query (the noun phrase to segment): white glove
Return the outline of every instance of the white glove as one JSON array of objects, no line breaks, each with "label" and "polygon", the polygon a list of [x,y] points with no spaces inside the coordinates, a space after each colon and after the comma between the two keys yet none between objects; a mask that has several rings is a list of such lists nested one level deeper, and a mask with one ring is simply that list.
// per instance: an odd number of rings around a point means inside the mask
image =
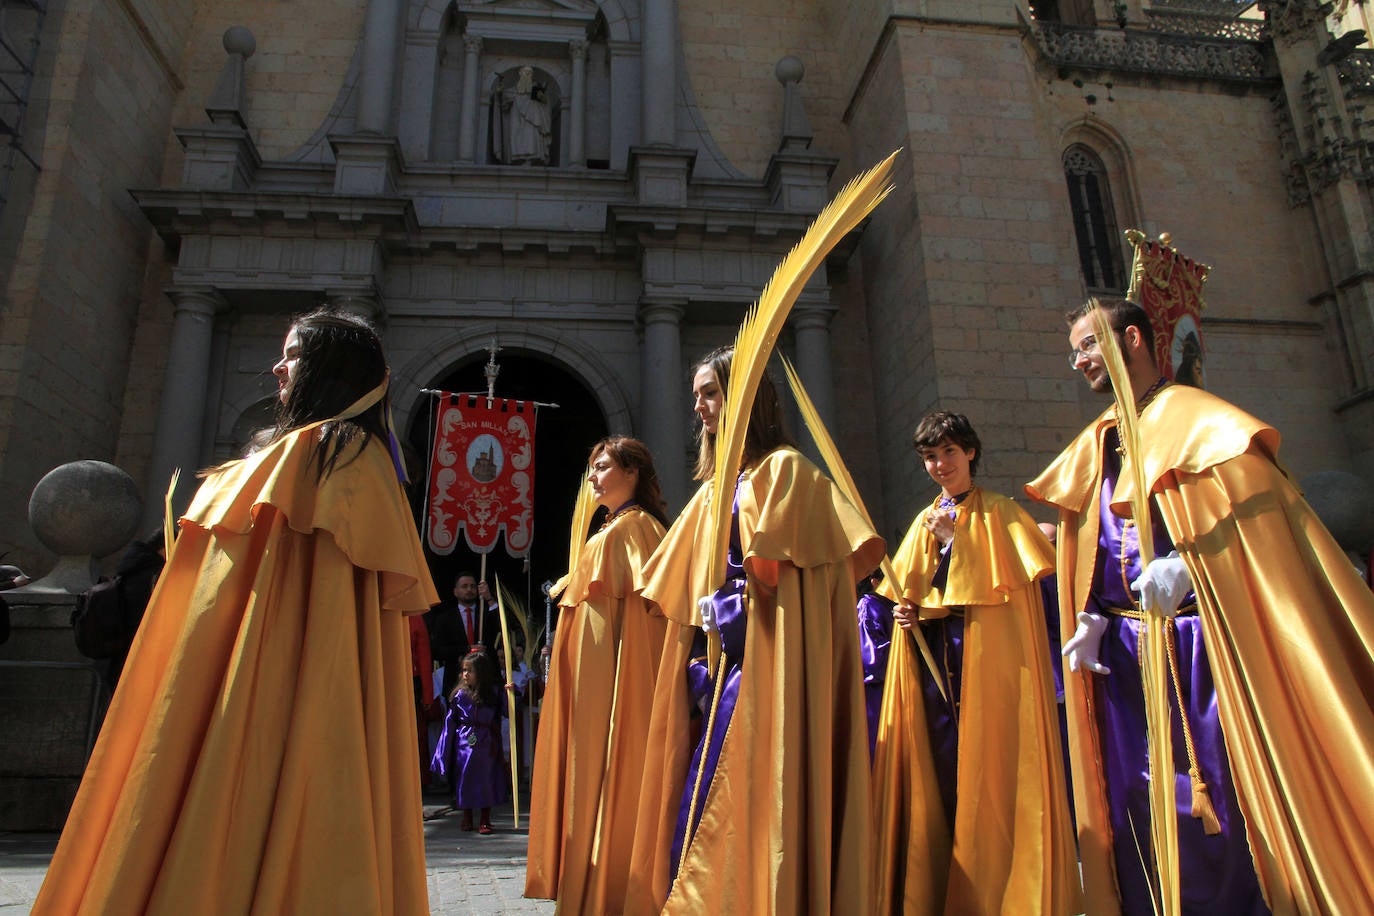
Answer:
[{"label": "white glove", "polygon": [[1066,658],[1070,672],[1077,672],[1084,669],[1097,674],[1106,675],[1111,673],[1110,668],[1100,663],[1099,658],[1102,640],[1108,625],[1107,618],[1094,612],[1083,611],[1078,613],[1076,617],[1078,624],[1073,635],[1063,646],[1061,655]]},{"label": "white glove", "polygon": [[1192,589],[1191,579],[1184,561],[1175,550],[1166,556],[1157,558],[1150,562],[1140,576],[1129,587],[1140,594],[1142,607],[1146,612],[1168,618],[1175,617],[1183,600]]},{"label": "white glove", "polygon": [[714,631],[716,627],[713,615],[714,613],[714,605],[713,596],[705,596],[698,599],[698,606],[702,619],[702,629],[707,633]]}]

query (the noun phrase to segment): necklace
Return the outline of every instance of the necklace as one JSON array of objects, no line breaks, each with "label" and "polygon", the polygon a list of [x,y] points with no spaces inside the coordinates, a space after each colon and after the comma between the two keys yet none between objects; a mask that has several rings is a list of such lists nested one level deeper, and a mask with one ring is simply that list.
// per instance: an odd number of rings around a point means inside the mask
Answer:
[{"label": "necklace", "polygon": [[[1153,383],[1137,401],[1136,409],[1137,417],[1170,382],[1167,378],[1161,376]],[[1125,445],[1121,442],[1118,432],[1118,442],[1115,451],[1124,458],[1126,454]]]},{"label": "necklace", "polygon": [[950,496],[942,495],[937,498],[936,504],[936,508],[943,511],[953,510],[969,496],[973,488],[955,496]]},{"label": "necklace", "polygon": [[643,511],[642,507],[634,500],[630,500],[609,514],[598,530],[603,530],[618,518],[632,511],[638,510]]},{"label": "necklace", "polygon": [[1137,412],[1141,411],[1170,383],[1168,379],[1162,376],[1155,381],[1137,401]]}]

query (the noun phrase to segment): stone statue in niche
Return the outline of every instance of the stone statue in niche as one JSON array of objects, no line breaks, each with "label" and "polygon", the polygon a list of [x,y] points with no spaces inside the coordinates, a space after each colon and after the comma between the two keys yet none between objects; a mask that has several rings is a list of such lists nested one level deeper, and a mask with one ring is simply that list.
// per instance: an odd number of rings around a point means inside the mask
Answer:
[{"label": "stone statue in niche", "polygon": [[535,83],[533,68],[522,65],[519,69],[517,84],[513,95],[503,92],[499,83],[494,94],[500,94],[500,109],[505,116],[505,130],[497,133],[497,138],[505,139],[504,149],[497,149],[497,157],[505,164],[548,165],[552,126],[545,86]]}]

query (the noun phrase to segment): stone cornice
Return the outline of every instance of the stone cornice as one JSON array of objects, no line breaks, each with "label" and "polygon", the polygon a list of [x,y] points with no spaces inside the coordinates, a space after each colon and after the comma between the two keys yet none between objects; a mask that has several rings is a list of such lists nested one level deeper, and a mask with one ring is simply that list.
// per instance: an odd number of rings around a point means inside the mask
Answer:
[{"label": "stone cornice", "polygon": [[1031,30],[1036,46],[1047,62],[1062,69],[1090,70],[1195,79],[1205,79],[1268,85],[1279,79],[1267,42],[1174,34],[1150,30],[1094,28],[1038,23]]},{"label": "stone cornice", "polygon": [[171,243],[187,233],[204,232],[216,224],[311,223],[330,223],[367,234],[394,233],[414,234],[419,231],[412,202],[406,198],[356,197],[320,194],[184,190],[178,189],[133,189],[130,194],[163,239]]},{"label": "stone cornice", "polygon": [[801,237],[814,218],[816,214],[797,214],[765,209],[716,208],[692,206],[670,207],[625,204],[609,206],[608,221],[610,230],[615,233],[648,233],[659,236],[671,236],[683,232],[696,232],[707,236],[748,235],[756,238]]},{"label": "stone cornice", "polygon": [[[302,193],[203,191],[179,189],[137,189],[129,192],[161,237],[172,246],[191,238],[354,239],[373,239],[386,250],[400,254],[448,251],[465,255],[486,251],[618,258],[631,256],[645,246],[711,243],[711,239],[747,239],[761,251],[783,251],[803,235],[815,214],[783,211],[763,206],[714,206],[697,202],[682,207],[644,205],[628,200],[602,202],[604,223],[596,227],[458,225],[421,225],[416,218],[416,201],[408,197],[355,197]],[[837,266],[850,257],[862,232],[861,227],[841,241],[830,261]]]}]

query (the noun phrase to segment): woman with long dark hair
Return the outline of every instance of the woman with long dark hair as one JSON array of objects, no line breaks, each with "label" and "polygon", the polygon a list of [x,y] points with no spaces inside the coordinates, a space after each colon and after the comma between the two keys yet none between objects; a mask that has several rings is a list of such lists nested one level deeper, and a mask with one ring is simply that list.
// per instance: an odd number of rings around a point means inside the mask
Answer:
[{"label": "woman with long dark hair", "polygon": [[[653,714],[626,912],[687,912],[813,913],[868,910],[869,760],[853,584],[879,563],[884,544],[834,485],[788,442],[775,389],[765,375],[751,407],[739,479],[730,495],[713,493],[715,443],[730,377],[733,348],[711,353],[693,368],[695,411],[701,422],[696,478],[705,481],[647,564],[644,594],[670,621]],[[725,582],[710,582],[711,502],[722,497],[734,500]],[[712,659],[706,629],[720,633],[721,658]]]},{"label": "woman with long dark hair", "polygon": [[281,405],[276,425],[258,438],[250,456],[212,469],[180,523],[180,533],[149,605],[33,913],[323,913],[411,914],[428,912],[407,615],[421,612],[438,601],[398,477],[398,454],[389,423],[387,366],[375,330],[358,317],[321,310],[294,319],[275,368]]},{"label": "woman with long dark hair", "polygon": [[557,899],[561,907],[577,913],[617,913],[622,912],[646,749],[645,742],[666,625],[638,594],[643,566],[663,537],[666,511],[652,457],[640,440],[614,435],[591,449],[589,479],[596,502],[607,511],[604,522],[586,543],[558,601],[562,609],[554,644],[550,679],[543,703],[533,774],[526,896]]}]

